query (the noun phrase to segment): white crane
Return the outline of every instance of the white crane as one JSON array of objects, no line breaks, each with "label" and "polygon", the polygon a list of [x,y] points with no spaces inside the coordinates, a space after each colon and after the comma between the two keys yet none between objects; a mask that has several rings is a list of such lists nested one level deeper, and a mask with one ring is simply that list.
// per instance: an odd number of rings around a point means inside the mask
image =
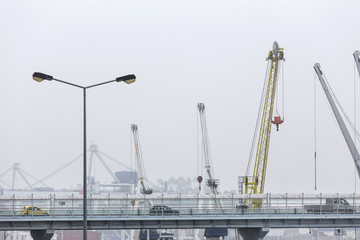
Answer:
[{"label": "white crane", "polygon": [[138,129],[136,124],[131,124],[131,129],[133,133],[134,140],[135,146],[136,159],[138,175],[138,179],[140,186],[141,190],[140,192],[147,195],[152,194],[153,191],[151,187],[150,189],[145,182],[146,177],[145,174],[145,170],[143,162],[142,155],[139,138]]},{"label": "white crane", "polygon": [[[197,107],[199,112],[200,121],[202,136],[202,153],[204,165],[204,169],[206,170],[207,178],[205,184],[210,188],[211,194],[217,194],[217,189],[219,185],[219,179],[215,179],[214,170],[212,166],[212,160],[208,133],[205,112],[205,103],[198,103]],[[207,228],[204,233],[204,237],[207,239],[219,239],[221,236],[223,240],[225,235],[227,237],[227,228]],[[222,201],[214,199],[216,200],[212,203],[216,206],[220,208],[224,208],[223,207]],[[200,175],[198,178],[199,184],[201,184],[202,178]],[[201,206],[205,203],[201,200],[199,204]]]},{"label": "white crane", "polygon": [[356,166],[359,177],[360,177],[360,156],[355,144],[349,133],[349,132],[345,124],[334,100],[332,95],[333,95],[331,88],[327,82],[325,78],[319,63],[316,63],[314,66],[315,71],[317,75],[325,93],[330,105],[333,112],[340,128],[344,137],[351,154],[353,159]]},{"label": "white crane", "polygon": [[[204,167],[206,171],[208,179],[206,179],[206,186],[208,186],[213,194],[216,194],[218,185],[219,185],[219,179],[215,179],[214,169],[212,168],[211,159],[211,154],[207,128],[205,113],[205,107],[204,103],[198,103],[197,107],[198,107],[200,119],[202,135],[202,146],[204,161]],[[199,182],[200,183],[202,179],[201,177]],[[200,175],[197,179],[199,180]]]}]

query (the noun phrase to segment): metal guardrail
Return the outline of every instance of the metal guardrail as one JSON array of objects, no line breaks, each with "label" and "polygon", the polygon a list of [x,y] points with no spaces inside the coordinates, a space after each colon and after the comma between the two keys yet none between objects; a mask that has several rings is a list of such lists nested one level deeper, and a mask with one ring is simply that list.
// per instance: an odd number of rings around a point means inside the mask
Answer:
[{"label": "metal guardrail", "polygon": [[[360,214],[360,211],[348,213],[339,212],[335,211],[325,211],[317,213],[310,213],[305,210],[299,209],[259,209],[233,210],[225,209],[221,210],[189,209],[185,209],[181,210],[179,214],[163,213],[159,212],[158,214],[149,214],[149,210],[113,210],[109,211],[104,209],[102,210],[88,210],[88,216],[120,216],[124,217],[139,216],[190,216],[198,215],[196,216],[207,215],[222,215],[220,216],[229,215],[280,215],[301,214],[305,215],[314,214]],[[69,217],[74,216],[82,216],[83,211],[79,209],[80,210],[72,210],[58,210],[50,212],[50,216],[65,216]],[[31,214],[26,216],[20,215],[20,211],[0,211],[0,217],[17,217],[21,218],[34,217],[42,217],[45,215],[41,215]]]},{"label": "metal guardrail", "polygon": [[[150,215],[150,209],[156,205],[165,205],[180,212],[176,214],[164,212],[158,212],[156,216],[183,215],[247,215],[262,214],[275,215],[279,214],[283,215],[290,214],[355,214],[360,213],[360,195],[352,194],[320,194],[316,195],[308,194],[269,194],[247,195],[241,195],[237,194],[227,195],[215,195],[211,196],[207,195],[176,195],[154,194],[150,196],[110,194],[104,196],[100,195],[88,195],[88,216],[146,216]],[[33,194],[29,196],[15,195],[9,196],[0,196],[0,217],[42,217],[33,215],[27,216],[21,216],[20,213],[24,206],[37,206],[45,210],[49,211],[50,216],[82,216],[83,210],[83,201],[81,195],[62,195],[58,194],[40,195]],[[330,210],[325,207],[327,198],[340,198],[344,199],[350,204],[345,212],[341,207],[337,207]],[[247,209],[242,207],[252,201],[261,202],[262,206],[260,209]],[[318,211],[309,211],[309,205],[319,205]]]}]

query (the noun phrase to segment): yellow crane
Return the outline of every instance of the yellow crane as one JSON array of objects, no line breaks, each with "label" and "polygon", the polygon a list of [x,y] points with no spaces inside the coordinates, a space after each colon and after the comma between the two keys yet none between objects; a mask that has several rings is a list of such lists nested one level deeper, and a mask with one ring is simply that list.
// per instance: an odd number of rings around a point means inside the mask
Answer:
[{"label": "yellow crane", "polygon": [[[284,61],[284,55],[283,48],[280,48],[276,40],[273,44],[273,49],[269,51],[267,59],[268,63],[268,67],[265,80],[263,93],[258,116],[253,142],[248,165],[245,177],[242,179],[245,186],[245,194],[260,194],[264,193],[265,180],[267,163],[272,123],[276,125],[278,131],[279,124],[283,123],[283,119],[279,116],[277,116],[272,120],[277,85],[280,66],[282,61]],[[250,202],[248,202],[249,207],[254,208],[261,208],[261,200],[254,199]],[[257,142],[256,153],[253,171],[253,175],[249,176],[249,171],[254,153],[256,138]]]}]

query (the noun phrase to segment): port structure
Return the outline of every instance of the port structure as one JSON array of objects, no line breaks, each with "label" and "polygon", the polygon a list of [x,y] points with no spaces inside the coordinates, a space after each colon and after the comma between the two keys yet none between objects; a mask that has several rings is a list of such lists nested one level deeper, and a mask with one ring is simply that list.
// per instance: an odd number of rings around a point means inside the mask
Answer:
[{"label": "port structure", "polygon": [[[356,167],[359,178],[360,178],[360,156],[355,143],[351,136],[341,115],[339,109],[341,109],[343,115],[347,116],[336,97],[329,84],[327,80],[319,63],[314,64],[314,69],[318,77],[322,87],[330,105],[334,115],[341,130],[343,136],[351,154]],[[350,125],[354,126],[349,119],[347,119]],[[355,56],[356,52],[354,54],[355,60],[357,60]],[[356,133],[356,129],[354,128],[354,129]],[[355,63],[358,65],[358,62]]]},{"label": "port structure", "polygon": [[142,154],[139,136],[137,124],[131,124],[131,128],[133,135],[135,147],[135,152],[136,160],[138,175],[138,181],[140,186],[138,188],[142,194],[147,195],[148,195],[152,194],[153,190],[153,189],[149,187],[146,181],[146,176],[144,164]]},{"label": "port structure", "polygon": [[[281,64],[284,60],[284,55],[283,48],[279,48],[278,42],[274,41],[272,50],[270,50],[266,59],[268,63],[264,85],[263,93],[261,99],[255,130],[253,141],[246,173],[244,177],[240,177],[242,183],[245,187],[245,194],[260,194],[264,193],[265,181],[268,157],[272,123],[275,124],[278,131],[279,127],[279,124],[282,124],[284,120],[279,115],[272,119],[274,110],[274,106],[279,72]],[[250,201],[252,202],[245,202],[243,207],[260,208],[262,203],[255,200]],[[252,165],[254,152],[256,152],[254,162],[252,175],[250,175],[250,169]],[[257,141],[256,149],[255,146],[255,142]]]},{"label": "port structure", "polygon": [[[211,191],[206,193],[215,197],[218,193],[218,188],[220,181],[215,178],[215,173],[214,168],[212,162],[212,158],[210,144],[209,135],[207,125],[205,110],[205,103],[198,103],[197,106],[199,115],[199,119],[201,128],[201,135],[202,139],[201,144],[202,151],[201,159],[204,166],[202,166],[206,172],[206,178],[205,182],[207,187]],[[228,230],[227,228],[206,228],[203,236],[207,239],[219,239],[220,236],[223,240],[226,235],[227,237]],[[199,184],[201,191],[201,185],[202,177],[201,175],[197,177]],[[216,201],[215,204],[220,208],[222,208],[222,204],[221,201]],[[199,203],[202,205],[208,204],[202,201]],[[202,191],[205,192],[207,191]]]},{"label": "port structure", "polygon": [[[99,193],[103,189],[111,189],[116,192],[125,190],[130,194],[134,193],[132,190],[136,185],[135,181],[125,182],[119,182],[118,172],[114,172],[108,163],[110,160],[118,165],[123,169],[132,174],[137,175],[135,171],[132,168],[101,151],[97,144],[93,142],[90,145],[88,151],[90,153],[87,178],[88,182],[88,187],[89,193]],[[67,169],[72,168],[75,163],[79,161],[83,155],[81,154],[68,162],[51,172],[47,172],[46,176],[39,179],[32,175],[20,166],[20,163],[15,163],[9,168],[0,174],[0,178],[1,188],[4,190],[8,189],[15,190],[21,190],[25,191],[29,190],[40,191],[54,191],[54,188],[45,183]],[[111,183],[101,183],[97,181],[94,173],[95,163],[97,159],[113,179]],[[24,182],[27,186],[18,187]],[[11,178],[12,182],[5,181]]]},{"label": "port structure", "polygon": [[[199,117],[201,128],[201,135],[202,139],[201,143],[202,153],[202,162],[204,166],[202,167],[205,169],[207,178],[205,182],[206,186],[210,188],[210,193],[213,194],[217,194],[217,189],[219,185],[220,181],[218,181],[220,180],[215,178],[215,174],[212,162],[212,158],[210,146],[209,137],[207,126],[205,111],[205,104],[203,103],[198,103],[197,107],[198,109]],[[198,176],[199,185],[201,185],[202,177],[203,176]]]},{"label": "port structure", "polygon": [[[50,188],[50,187],[40,180],[33,176],[28,172],[20,167],[20,163],[14,163],[11,167],[2,173],[0,174],[0,182],[12,190],[16,190],[17,178],[16,176],[19,175],[21,178],[26,184],[27,185],[25,189],[29,190],[33,190],[34,188],[34,184],[31,184],[31,180],[36,181],[36,183],[42,184],[44,187],[42,188]],[[2,178],[10,172],[12,172],[12,180],[11,184],[9,184],[3,180],[1,178]]]}]

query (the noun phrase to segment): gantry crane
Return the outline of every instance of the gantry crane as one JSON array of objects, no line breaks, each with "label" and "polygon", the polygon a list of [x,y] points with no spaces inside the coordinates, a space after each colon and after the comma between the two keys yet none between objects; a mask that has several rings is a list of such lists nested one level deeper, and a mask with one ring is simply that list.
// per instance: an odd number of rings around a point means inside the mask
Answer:
[{"label": "gantry crane", "polygon": [[333,96],[335,96],[325,78],[322,70],[319,63],[314,64],[314,69],[317,75],[325,93],[329,103],[337,121],[343,135],[351,154],[358,172],[359,178],[360,176],[360,156],[355,144],[349,133],[349,132],[342,118],[335,102]]},{"label": "gantry crane", "polygon": [[[245,194],[260,194],[264,192],[265,180],[269,148],[271,128],[272,123],[276,125],[278,130],[279,124],[283,123],[283,119],[279,116],[275,116],[274,120],[272,120],[278,77],[281,62],[285,60],[284,55],[283,48],[280,48],[276,40],[273,44],[273,49],[270,50],[267,58],[268,66],[262,98],[260,107],[251,151],[248,165],[245,177],[243,179],[245,187]],[[254,165],[253,173],[250,177],[249,170],[251,165],[256,139],[258,140]],[[249,203],[251,208],[261,208],[261,202],[254,200]],[[259,118],[261,115],[261,121]]]},{"label": "gantry crane", "polygon": [[138,129],[136,124],[131,124],[131,129],[133,133],[135,147],[136,159],[138,175],[138,179],[140,186],[139,186],[141,190],[139,191],[143,194],[147,194],[146,195],[152,194],[153,190],[147,186],[146,182],[145,181],[146,178],[142,155],[139,138]]},{"label": "gantry crane", "polygon": [[[213,170],[211,155],[210,146],[206,121],[205,112],[205,104],[203,103],[198,103],[197,107],[199,112],[201,126],[202,138],[202,146],[204,161],[204,167],[206,171],[207,175],[206,184],[210,189],[212,194],[216,194],[217,192],[217,188],[219,184],[219,179],[215,179],[214,168]],[[197,178],[201,177],[200,179],[202,179],[202,177],[200,176]],[[199,181],[200,185],[201,181]]]}]

